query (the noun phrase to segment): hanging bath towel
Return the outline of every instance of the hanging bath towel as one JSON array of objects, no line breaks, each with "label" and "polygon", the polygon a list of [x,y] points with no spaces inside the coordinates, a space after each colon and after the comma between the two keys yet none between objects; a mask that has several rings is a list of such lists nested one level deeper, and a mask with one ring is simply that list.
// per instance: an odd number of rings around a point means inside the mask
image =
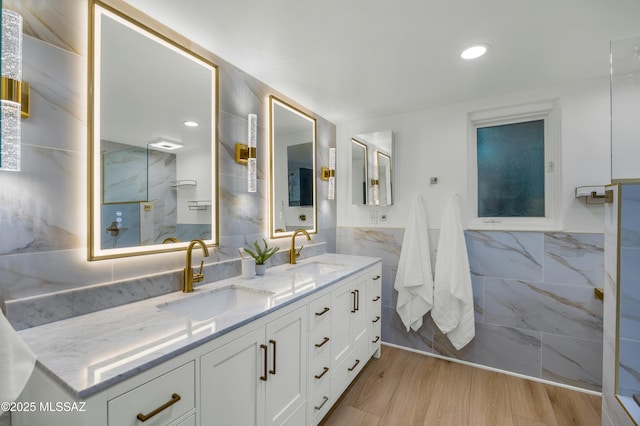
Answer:
[{"label": "hanging bath towel", "polygon": [[444,210],[435,266],[434,295],[434,303],[432,313],[433,320],[440,330],[445,334],[456,349],[460,349],[469,343],[475,335],[475,325],[473,295],[470,271],[464,233],[460,216],[459,196],[452,193]]},{"label": "hanging bath towel", "polygon": [[[35,356],[14,330],[2,312],[0,312],[0,402],[13,402],[19,396],[32,373],[35,362]],[[0,416],[4,410],[0,409]]]},{"label": "hanging bath towel", "polygon": [[433,279],[430,256],[430,252],[427,229],[427,222],[425,204],[422,197],[418,196],[414,201],[410,210],[404,236],[394,288],[398,291],[398,297],[396,309],[408,332],[410,328],[416,331],[423,325],[423,317],[433,307]]}]

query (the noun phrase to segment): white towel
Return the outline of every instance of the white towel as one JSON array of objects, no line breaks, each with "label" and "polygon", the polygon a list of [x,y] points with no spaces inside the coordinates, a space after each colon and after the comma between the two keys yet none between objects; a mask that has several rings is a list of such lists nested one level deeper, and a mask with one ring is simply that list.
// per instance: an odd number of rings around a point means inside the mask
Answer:
[{"label": "white towel", "polygon": [[[0,402],[13,402],[19,396],[28,380],[33,370],[35,362],[35,356],[29,348],[18,335],[0,310]],[[4,412],[0,407],[0,415]]]},{"label": "white towel", "polygon": [[416,331],[423,325],[423,317],[433,307],[433,279],[430,256],[430,252],[427,229],[427,222],[425,204],[422,197],[418,196],[414,201],[410,210],[404,236],[394,288],[398,291],[398,297],[396,309],[407,330],[412,329]]},{"label": "white towel", "polygon": [[464,233],[460,216],[459,198],[457,194],[451,194],[443,213],[443,220],[440,234],[435,267],[434,294],[434,305],[431,313],[433,320],[440,330],[445,333],[455,348],[460,349],[470,342],[475,335],[474,305],[470,271]]}]

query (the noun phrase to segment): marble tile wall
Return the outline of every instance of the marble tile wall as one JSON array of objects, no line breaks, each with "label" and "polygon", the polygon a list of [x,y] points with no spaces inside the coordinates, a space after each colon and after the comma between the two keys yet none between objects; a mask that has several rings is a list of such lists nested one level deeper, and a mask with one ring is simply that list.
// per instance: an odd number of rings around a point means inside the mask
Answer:
[{"label": "marble tile wall", "polygon": [[[88,2],[84,0],[45,2],[37,0],[4,0],[2,6],[20,12],[24,19],[23,76],[31,85],[31,117],[23,122],[22,147],[22,170],[18,173],[3,172],[0,190],[0,227],[3,231],[0,240],[0,305],[16,328],[23,328],[179,289],[180,271],[184,266],[184,252],[87,262],[87,78]],[[306,109],[220,58],[217,62],[219,73],[218,151],[219,155],[219,245],[207,260],[206,276],[217,279],[240,273],[237,247],[267,236],[268,210],[268,126],[268,97],[273,94],[301,108]],[[258,193],[247,194],[246,167],[235,162],[235,143],[246,140],[247,113],[258,113]],[[318,232],[313,239],[317,246],[304,248],[305,255],[335,250],[336,206],[334,200],[327,200],[327,186],[318,181]],[[335,145],[336,130],[333,124],[317,116],[317,164],[328,164],[328,148]],[[289,244],[288,238],[271,242],[284,248]],[[283,253],[272,261],[284,263],[287,256]],[[189,232],[188,226],[178,232]]]},{"label": "marble tile wall", "polygon": [[[512,372],[597,391],[601,389],[602,339],[602,302],[594,299],[593,288],[603,286],[603,234],[580,234],[525,232],[489,232],[467,231],[466,236],[474,297],[476,325],[476,338],[468,345],[457,352],[429,318],[418,332],[407,332],[395,311],[397,294],[393,287],[405,229],[389,228],[351,228],[339,227],[337,249],[341,253],[378,256],[383,258],[383,341],[418,350]],[[439,230],[429,230],[430,245],[434,262]]]},{"label": "marble tile wall", "polygon": [[621,211],[620,218],[621,222],[619,243],[620,247],[619,274],[620,308],[619,331],[619,380],[618,394],[630,397],[635,393],[640,393],[640,308],[640,246],[640,184],[623,184],[620,189]]}]

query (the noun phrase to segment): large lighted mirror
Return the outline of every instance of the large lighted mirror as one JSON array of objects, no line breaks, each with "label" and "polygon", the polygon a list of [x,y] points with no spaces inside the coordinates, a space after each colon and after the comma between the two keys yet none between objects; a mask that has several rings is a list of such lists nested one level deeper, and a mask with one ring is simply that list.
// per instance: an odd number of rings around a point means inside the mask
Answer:
[{"label": "large lighted mirror", "polygon": [[358,205],[373,205],[388,206],[393,204],[393,133],[389,130],[356,135],[352,139],[352,203]]},{"label": "large lighted mirror", "polygon": [[315,233],[317,228],[316,197],[316,175],[315,158],[316,122],[314,118],[286,103],[272,96],[270,102],[271,203],[270,228],[272,238],[291,236],[296,229],[304,229],[311,233]]},{"label": "large lighted mirror", "polygon": [[[117,257],[172,250],[184,249],[191,239],[201,239],[210,244],[217,244],[216,171],[216,67],[207,60],[163,36],[150,27],[151,20],[143,16],[130,17],[100,2],[93,3],[91,74],[90,195],[90,259]],[[136,18],[145,19],[144,26]]]}]

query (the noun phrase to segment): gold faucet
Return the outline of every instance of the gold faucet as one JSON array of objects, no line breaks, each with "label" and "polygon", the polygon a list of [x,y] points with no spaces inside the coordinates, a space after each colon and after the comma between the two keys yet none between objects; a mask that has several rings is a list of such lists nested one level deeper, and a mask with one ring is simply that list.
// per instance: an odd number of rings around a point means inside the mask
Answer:
[{"label": "gold faucet", "polygon": [[204,260],[202,260],[200,265],[200,269],[198,273],[194,273],[191,265],[192,255],[192,251],[195,245],[198,244],[201,246],[203,253],[204,257],[208,257],[209,253],[208,249],[206,245],[202,240],[198,239],[193,239],[190,243],[187,249],[186,254],[186,266],[184,269],[184,276],[183,287],[182,291],[186,293],[194,291],[193,282],[197,283],[203,281],[204,278],[203,269]]},{"label": "gold faucet", "polygon": [[309,234],[306,230],[302,229],[297,229],[299,230],[294,231],[291,241],[290,256],[289,263],[292,264],[296,264],[296,259],[300,254],[301,251],[304,246],[301,246],[299,250],[296,251],[295,246],[295,239],[298,234],[302,233],[306,236],[308,241],[311,241],[311,238]]}]

